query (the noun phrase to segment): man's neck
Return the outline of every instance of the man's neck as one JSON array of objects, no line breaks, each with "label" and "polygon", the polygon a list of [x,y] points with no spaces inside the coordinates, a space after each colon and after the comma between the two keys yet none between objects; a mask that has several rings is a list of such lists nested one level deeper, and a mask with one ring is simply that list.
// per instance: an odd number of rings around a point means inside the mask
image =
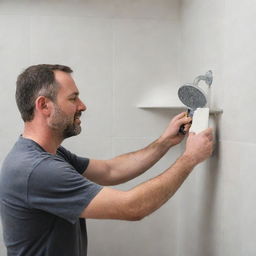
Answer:
[{"label": "man's neck", "polygon": [[25,123],[24,130],[23,134],[21,135],[25,138],[30,139],[34,141],[40,145],[44,150],[52,154],[56,154],[57,148],[59,147],[63,140],[58,137],[54,132],[44,127],[34,126],[30,123]]}]

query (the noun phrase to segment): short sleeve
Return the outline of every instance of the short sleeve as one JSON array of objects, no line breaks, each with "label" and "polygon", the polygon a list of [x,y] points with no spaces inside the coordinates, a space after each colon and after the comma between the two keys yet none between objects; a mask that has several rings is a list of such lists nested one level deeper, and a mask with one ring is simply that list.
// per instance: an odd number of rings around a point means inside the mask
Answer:
[{"label": "short sleeve", "polygon": [[28,182],[27,199],[31,208],[43,210],[44,211],[58,216],[65,219],[74,224],[78,219],[83,210],[103,187],[88,180],[76,171],[73,166],[57,158],[49,158],[45,159],[38,164],[31,174]]},{"label": "short sleeve", "polygon": [[62,146],[60,146],[57,151],[58,155],[64,159],[70,164],[81,174],[83,174],[87,167],[88,167],[89,163],[89,159],[87,158],[82,157],[75,155],[77,154],[72,153],[68,150]]}]

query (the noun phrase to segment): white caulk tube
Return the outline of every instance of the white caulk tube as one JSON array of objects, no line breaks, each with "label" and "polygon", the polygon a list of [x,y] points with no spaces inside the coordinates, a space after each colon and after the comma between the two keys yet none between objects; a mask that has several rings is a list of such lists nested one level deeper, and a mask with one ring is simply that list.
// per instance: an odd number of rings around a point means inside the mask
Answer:
[{"label": "white caulk tube", "polygon": [[193,132],[197,134],[208,128],[209,124],[209,108],[197,108],[194,112],[193,118],[192,125],[190,129],[190,132]]}]

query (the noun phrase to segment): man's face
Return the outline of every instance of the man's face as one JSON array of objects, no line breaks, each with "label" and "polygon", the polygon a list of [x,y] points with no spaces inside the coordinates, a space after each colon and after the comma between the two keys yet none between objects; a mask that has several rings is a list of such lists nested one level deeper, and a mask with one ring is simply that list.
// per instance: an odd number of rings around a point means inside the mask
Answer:
[{"label": "man's face", "polygon": [[57,96],[56,103],[54,103],[54,109],[49,121],[49,126],[53,129],[58,132],[62,139],[77,135],[81,132],[80,119],[82,112],[86,110],[86,106],[84,104],[79,98],[79,92],[72,77],[68,74],[64,72],[60,71],[55,71],[55,80],[59,83],[60,87]]}]

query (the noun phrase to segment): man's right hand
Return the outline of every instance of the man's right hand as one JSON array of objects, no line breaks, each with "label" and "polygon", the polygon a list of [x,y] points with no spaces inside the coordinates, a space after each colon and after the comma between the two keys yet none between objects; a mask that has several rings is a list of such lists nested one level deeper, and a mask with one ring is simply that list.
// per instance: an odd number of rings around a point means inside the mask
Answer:
[{"label": "man's right hand", "polygon": [[209,128],[205,130],[198,134],[193,133],[189,133],[186,144],[186,148],[184,154],[182,155],[189,157],[195,164],[195,165],[205,160],[212,154],[213,148],[213,133],[212,128]]}]

